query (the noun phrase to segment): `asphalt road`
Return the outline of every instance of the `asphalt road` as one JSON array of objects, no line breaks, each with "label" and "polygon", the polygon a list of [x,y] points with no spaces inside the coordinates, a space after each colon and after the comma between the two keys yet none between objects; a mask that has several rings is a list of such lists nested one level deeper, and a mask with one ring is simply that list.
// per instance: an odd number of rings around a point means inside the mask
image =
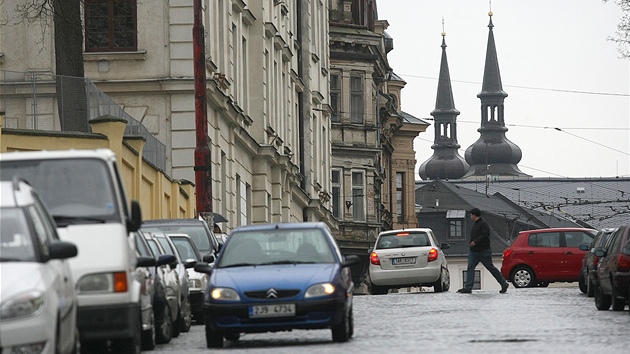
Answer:
[{"label": "asphalt road", "polygon": [[627,352],[630,347],[630,318],[627,307],[623,312],[607,311],[598,311],[595,307],[593,298],[588,298],[574,286],[519,289],[510,287],[507,294],[500,294],[496,291],[475,291],[471,294],[457,294],[454,289],[444,293],[433,293],[430,287],[424,292],[397,293],[379,296],[361,295],[354,297],[355,336],[347,343],[332,343],[330,330],[299,331],[261,334],[244,334],[238,342],[225,342],[224,348],[210,350],[205,347],[204,327],[196,324],[189,333],[183,333],[168,344],[158,346],[153,353],[204,353],[221,351],[231,353],[418,353],[562,353]]}]

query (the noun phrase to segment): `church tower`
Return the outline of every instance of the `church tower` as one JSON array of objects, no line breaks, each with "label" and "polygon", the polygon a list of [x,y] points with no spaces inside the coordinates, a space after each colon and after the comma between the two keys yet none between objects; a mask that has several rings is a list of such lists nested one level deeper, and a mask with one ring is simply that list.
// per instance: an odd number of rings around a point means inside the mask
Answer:
[{"label": "church tower", "polygon": [[445,32],[442,32],[442,54],[435,109],[430,114],[434,117],[435,125],[434,143],[431,147],[434,151],[434,155],[422,164],[419,169],[419,175],[424,180],[433,180],[440,179],[444,180],[453,179],[460,179],[468,171],[469,167],[464,158],[459,155],[458,150],[460,146],[457,141],[457,129],[456,118],[460,113],[454,106],[454,102],[446,53]]},{"label": "church tower", "polygon": [[522,156],[520,148],[506,138],[505,133],[509,130],[505,127],[504,112],[504,99],[509,95],[503,91],[493,33],[492,12],[489,12],[490,20],[488,26],[489,30],[482,90],[477,96],[481,101],[481,127],[476,130],[481,134],[479,139],[465,151],[465,160],[471,167],[463,178],[492,175],[497,176],[508,176],[527,177],[531,176],[520,171],[517,165]]}]

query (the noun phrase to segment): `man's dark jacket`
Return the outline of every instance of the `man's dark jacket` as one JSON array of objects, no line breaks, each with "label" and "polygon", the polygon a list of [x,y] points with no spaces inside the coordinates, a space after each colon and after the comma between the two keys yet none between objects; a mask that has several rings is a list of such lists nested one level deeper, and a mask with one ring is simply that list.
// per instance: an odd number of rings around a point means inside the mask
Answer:
[{"label": "man's dark jacket", "polygon": [[486,250],[491,248],[490,243],[490,230],[489,225],[484,219],[480,218],[473,224],[471,231],[471,241],[475,241],[475,246],[471,246],[470,249],[473,251],[481,251]]}]

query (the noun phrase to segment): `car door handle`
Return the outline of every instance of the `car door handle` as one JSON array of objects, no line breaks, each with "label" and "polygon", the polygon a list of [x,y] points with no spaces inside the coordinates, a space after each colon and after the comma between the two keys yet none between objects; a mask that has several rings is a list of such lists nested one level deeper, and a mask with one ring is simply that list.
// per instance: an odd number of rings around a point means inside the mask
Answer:
[{"label": "car door handle", "polygon": [[529,251],[528,254],[533,254],[536,252],[532,251]]},{"label": "car door handle", "polygon": [[573,255],[573,252],[569,251],[565,252],[565,255]]}]

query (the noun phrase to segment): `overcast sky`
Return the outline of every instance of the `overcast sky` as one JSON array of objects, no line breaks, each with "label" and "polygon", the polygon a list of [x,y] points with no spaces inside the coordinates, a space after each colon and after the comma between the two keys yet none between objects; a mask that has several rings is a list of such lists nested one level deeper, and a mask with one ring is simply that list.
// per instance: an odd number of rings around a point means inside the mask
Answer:
[{"label": "overcast sky", "polygon": [[[508,95],[504,102],[505,111],[506,137],[521,148],[523,157],[518,165],[522,171],[535,177],[630,177],[630,60],[620,58],[616,43],[606,39],[615,34],[621,11],[614,2],[603,3],[599,0],[494,0],[491,4],[493,14],[494,34],[503,88]],[[435,107],[441,52],[442,18],[446,35],[447,53],[455,106],[461,113],[457,118],[460,155],[479,138],[480,116],[480,101],[477,95],[481,90],[487,41],[490,5],[488,0],[381,0],[377,2],[379,19],[389,21],[388,34],[394,38],[394,49],[388,56],[390,67],[407,82],[401,98],[402,111],[432,123],[428,130],[415,139],[414,146],[416,153],[416,180],[418,167],[433,155],[434,125],[430,113]]]}]

